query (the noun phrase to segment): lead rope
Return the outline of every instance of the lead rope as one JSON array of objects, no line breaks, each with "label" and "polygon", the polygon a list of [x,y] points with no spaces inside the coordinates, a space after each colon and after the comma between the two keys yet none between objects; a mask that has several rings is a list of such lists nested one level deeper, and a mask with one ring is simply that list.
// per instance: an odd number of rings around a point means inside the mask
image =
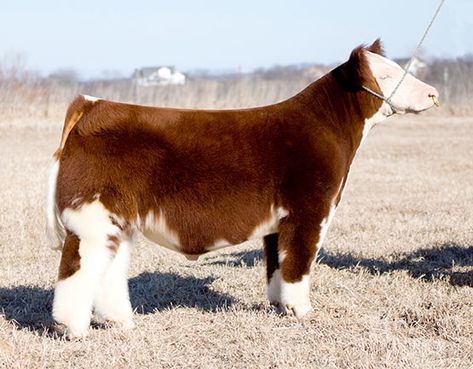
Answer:
[{"label": "lead rope", "polygon": [[[391,108],[395,113],[395,110],[391,100],[408,73],[414,59],[419,51],[439,13],[442,7],[446,0],[441,0],[432,18],[419,42],[410,59],[404,70],[404,72],[401,78],[391,93],[389,97],[386,97],[374,91],[367,87],[362,85],[361,87],[366,91],[386,102]],[[437,99],[433,97],[434,103],[437,106],[439,106],[439,103]]]}]

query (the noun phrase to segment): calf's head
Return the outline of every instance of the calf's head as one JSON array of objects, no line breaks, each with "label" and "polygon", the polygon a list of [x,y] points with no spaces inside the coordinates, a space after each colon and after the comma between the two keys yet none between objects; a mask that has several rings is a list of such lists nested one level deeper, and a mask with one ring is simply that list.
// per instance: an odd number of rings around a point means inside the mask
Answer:
[{"label": "calf's head", "polygon": [[354,91],[359,91],[365,87],[386,98],[392,97],[389,103],[379,98],[381,105],[378,111],[380,120],[388,116],[395,114],[402,114],[410,112],[418,113],[438,104],[438,91],[433,87],[421,81],[412,75],[408,73],[393,95],[391,96],[396,87],[404,74],[404,70],[395,62],[385,57],[379,40],[376,40],[371,46],[367,47],[361,46],[353,50],[348,61],[339,68],[334,71],[334,75],[338,81],[343,81],[345,86]]},{"label": "calf's head", "polygon": [[[438,91],[433,87],[421,81],[412,75],[408,73],[391,98],[391,104],[390,109],[394,109],[395,113],[418,112],[428,109],[438,102]],[[396,87],[404,74],[404,70],[395,62],[381,55],[366,50],[365,55],[369,65],[371,72],[384,97],[389,97]]]}]

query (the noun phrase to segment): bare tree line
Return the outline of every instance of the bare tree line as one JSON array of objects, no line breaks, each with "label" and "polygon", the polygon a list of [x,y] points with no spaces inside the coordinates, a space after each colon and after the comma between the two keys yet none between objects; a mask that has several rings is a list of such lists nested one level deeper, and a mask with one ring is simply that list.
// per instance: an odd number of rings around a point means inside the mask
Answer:
[{"label": "bare tree line", "polygon": [[464,57],[455,59],[435,59],[429,66],[429,70],[426,76],[426,81],[431,84],[437,87],[440,93],[441,98],[444,103],[452,108],[459,107],[466,109],[473,110],[473,55],[469,55]]},{"label": "bare tree line", "polygon": [[[253,73],[244,75],[234,75],[230,77],[210,78],[203,76],[190,78],[184,86],[159,86],[145,87],[136,85],[130,80],[106,80],[80,81],[73,71],[66,71],[43,78],[27,69],[22,59],[18,58],[0,64],[0,113],[11,115],[37,115],[58,117],[63,115],[68,102],[77,94],[87,94],[113,100],[147,105],[170,106],[193,108],[232,108],[258,106],[280,101],[296,93],[329,69],[325,67],[280,67],[263,70],[257,70]],[[471,113],[473,109],[473,55],[455,59],[436,59],[430,63],[422,78],[439,89],[443,103],[448,106],[451,113]]]}]

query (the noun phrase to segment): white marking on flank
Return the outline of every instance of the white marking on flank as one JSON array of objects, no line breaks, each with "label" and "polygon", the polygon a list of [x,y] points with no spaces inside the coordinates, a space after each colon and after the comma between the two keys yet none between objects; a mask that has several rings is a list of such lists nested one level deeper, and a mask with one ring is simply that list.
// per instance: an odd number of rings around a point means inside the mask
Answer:
[{"label": "white marking on flank", "polygon": [[264,221],[258,225],[257,225],[248,239],[254,239],[263,237],[267,235],[272,234],[277,232],[280,220],[288,215],[288,211],[282,207],[274,208],[274,205],[271,205],[269,217]]},{"label": "white marking on flank", "polygon": [[164,214],[161,208],[157,217],[154,211],[150,211],[145,217],[144,222],[139,222],[143,224],[142,225],[141,229],[145,237],[158,244],[173,251],[180,252],[180,242],[177,233],[171,230],[168,225]]}]

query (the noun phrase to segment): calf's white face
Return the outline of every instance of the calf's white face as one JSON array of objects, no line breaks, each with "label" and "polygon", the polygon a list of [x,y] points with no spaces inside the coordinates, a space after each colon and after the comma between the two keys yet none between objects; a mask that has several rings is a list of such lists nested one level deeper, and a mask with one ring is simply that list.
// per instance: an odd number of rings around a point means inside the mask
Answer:
[{"label": "calf's white face", "polygon": [[[390,115],[394,113],[419,112],[428,109],[437,103],[439,94],[435,88],[419,80],[412,75],[408,73],[394,95],[391,99],[391,103],[395,111],[385,102],[383,103],[382,110],[383,115]],[[383,96],[389,97],[402,77],[404,70],[395,62],[377,54],[366,51],[366,55],[371,71],[377,82],[382,92]]]}]

